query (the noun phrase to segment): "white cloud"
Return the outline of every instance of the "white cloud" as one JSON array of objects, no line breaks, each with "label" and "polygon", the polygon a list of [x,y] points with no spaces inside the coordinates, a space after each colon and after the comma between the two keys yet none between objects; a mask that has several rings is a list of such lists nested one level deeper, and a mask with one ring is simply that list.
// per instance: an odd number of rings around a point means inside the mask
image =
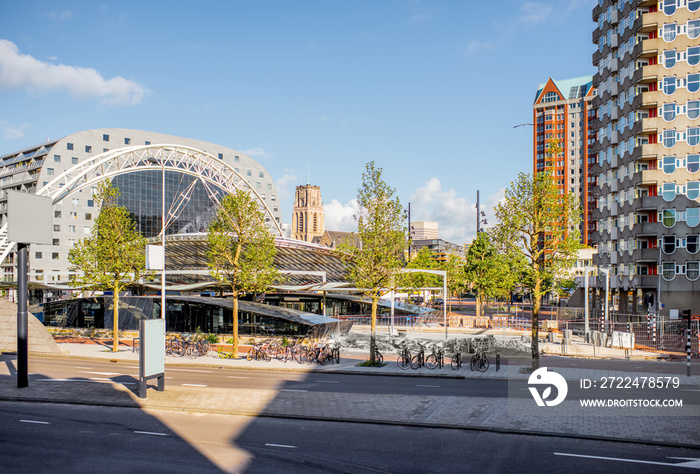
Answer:
[{"label": "white cloud", "polygon": [[242,152],[247,155],[251,157],[259,157],[264,159],[268,159],[275,155],[274,154],[273,152],[267,153],[263,148],[259,147],[255,147],[255,148],[248,150],[243,150]]},{"label": "white cloud", "polygon": [[430,8],[418,13],[417,13],[409,17],[408,21],[409,23],[418,24],[426,23],[430,22],[433,18],[434,10]]},{"label": "white cloud", "polygon": [[[476,233],[476,194],[470,199],[458,195],[454,189],[443,190],[439,178],[433,177],[428,180],[424,186],[413,192],[410,199],[411,205],[411,221],[430,221],[437,222],[439,227],[439,237],[443,239],[460,245],[471,242]],[[495,222],[493,207],[503,198],[504,190],[502,189],[494,195],[482,197],[480,200],[481,210],[485,212],[488,224],[483,227],[492,226]]]},{"label": "white cloud", "polygon": [[29,55],[20,54],[18,47],[12,42],[0,39],[0,88],[5,90],[22,89],[37,93],[49,91],[65,91],[78,98],[87,98],[96,97],[101,98],[103,103],[111,106],[134,105],[141,103],[143,97],[150,92],[143,86],[135,82],[118,76],[111,79],[105,79],[94,69],[43,62]]},{"label": "white cloud", "polygon": [[285,175],[275,181],[276,186],[277,190],[280,200],[284,200],[293,196],[293,191],[295,188],[295,184],[297,181],[297,175],[295,170],[285,170]]},{"label": "white cloud", "polygon": [[357,232],[357,224],[354,216],[357,212],[358,208],[358,201],[354,198],[344,205],[337,200],[333,199],[330,203],[324,203],[324,218],[326,230],[353,232]]},{"label": "white cloud", "polygon": [[0,121],[0,132],[4,137],[6,139],[18,139],[24,137],[24,131],[27,127],[27,124],[23,124],[19,126],[14,126],[4,121]]},{"label": "white cloud", "polygon": [[553,6],[542,2],[529,1],[523,3],[520,9],[520,13],[517,19],[518,22],[536,26],[548,20],[553,10]]},{"label": "white cloud", "polygon": [[49,17],[53,20],[64,21],[62,20],[67,20],[73,18],[74,14],[70,11],[64,11],[59,13],[53,12],[49,13]]},{"label": "white cloud", "polygon": [[496,44],[492,42],[485,42],[478,40],[473,40],[468,43],[464,53],[467,56],[469,56],[483,52],[487,52],[492,50],[496,48]]}]

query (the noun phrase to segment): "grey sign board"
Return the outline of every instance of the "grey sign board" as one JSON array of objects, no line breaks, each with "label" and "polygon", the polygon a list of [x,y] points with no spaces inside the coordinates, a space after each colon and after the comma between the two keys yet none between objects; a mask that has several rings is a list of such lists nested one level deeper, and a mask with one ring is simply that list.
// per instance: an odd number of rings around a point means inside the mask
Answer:
[{"label": "grey sign board", "polygon": [[39,244],[52,245],[52,198],[16,191],[8,191],[8,241],[29,244]]}]

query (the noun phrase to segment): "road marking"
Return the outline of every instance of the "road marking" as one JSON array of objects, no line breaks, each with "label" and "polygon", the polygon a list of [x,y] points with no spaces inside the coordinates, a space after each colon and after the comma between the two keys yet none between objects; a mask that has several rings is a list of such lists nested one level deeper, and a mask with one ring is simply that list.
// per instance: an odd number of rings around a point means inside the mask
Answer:
[{"label": "road marking", "polygon": [[440,388],[440,386],[438,385],[422,385],[418,384],[420,385],[416,385],[416,387],[423,387],[436,388]]},{"label": "road marking", "polygon": [[51,424],[49,422],[32,420],[20,420],[20,422],[26,423],[39,424],[47,425]]},{"label": "road marking", "polygon": [[164,433],[157,432],[139,431],[134,431],[135,434],[142,434],[160,436],[168,436],[168,434]]},{"label": "road marking", "polygon": [[690,458],[670,457],[670,459],[678,459],[685,460],[688,462],[676,463],[668,463],[653,461],[607,457],[589,455],[585,455],[566,453],[556,453],[555,451],[554,455],[595,459],[614,461],[627,462],[645,464],[667,466],[682,467],[700,469],[700,459],[694,458]]},{"label": "road marking", "polygon": [[337,381],[326,381],[316,380],[316,383],[328,383],[337,384],[341,382]]},{"label": "road marking", "polygon": [[297,447],[295,446],[288,445],[274,444],[270,443],[266,443],[265,446],[274,447],[286,448],[293,449],[297,449]]},{"label": "road marking", "polygon": [[196,370],[192,369],[181,369],[169,368],[166,370],[171,371],[183,371],[188,372],[207,373],[213,373],[213,371]]},{"label": "road marking", "polygon": [[644,367],[635,367],[635,369],[641,369]]},{"label": "road marking", "polygon": [[97,375],[113,376],[120,375],[124,375],[120,373],[106,372],[95,372],[81,371],[80,373],[92,374]]},{"label": "road marking", "polygon": [[280,391],[285,392],[308,392],[308,390],[298,389],[280,389]]},{"label": "road marking", "polygon": [[227,378],[238,379],[249,379],[249,377],[239,376],[227,376]]},{"label": "road marking", "polygon": [[199,387],[207,387],[207,385],[197,384],[190,384],[184,383],[186,384],[181,384],[182,386]]},{"label": "road marking", "polygon": [[94,368],[90,367],[74,367],[77,369],[82,369],[91,370]]},{"label": "road marking", "polygon": [[42,381],[53,382],[76,382],[97,383],[106,383],[128,385],[135,385],[137,382],[116,382],[109,379],[76,379],[40,379],[34,380],[38,382]]}]

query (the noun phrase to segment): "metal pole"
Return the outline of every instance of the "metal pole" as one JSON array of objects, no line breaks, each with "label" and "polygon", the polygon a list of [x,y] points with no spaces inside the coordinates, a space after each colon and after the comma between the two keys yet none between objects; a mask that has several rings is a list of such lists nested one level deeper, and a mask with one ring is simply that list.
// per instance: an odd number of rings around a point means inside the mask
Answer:
[{"label": "metal pole", "polygon": [[390,337],[394,337],[394,326],[395,304],[395,292],[393,288],[390,293],[391,297],[391,312],[390,317],[391,315],[390,322]]},{"label": "metal pole", "polygon": [[480,231],[480,207],[479,194],[479,190],[477,190],[477,201],[476,205],[477,211],[476,213],[477,217],[477,228],[476,232],[478,238],[478,235]]},{"label": "metal pole", "polygon": [[446,282],[447,277],[446,272],[443,276],[443,310],[444,314],[445,334],[445,338],[447,342],[448,336],[448,331],[447,308],[447,280]]},{"label": "metal pole", "polygon": [[412,239],[411,218],[411,214],[410,201],[408,204],[408,259],[410,263],[411,257],[411,249]]},{"label": "metal pole", "polygon": [[165,306],[166,308],[165,271],[165,230],[166,226],[165,203],[165,165],[164,158],[161,158],[162,170],[162,233],[163,267],[161,273],[161,318],[165,320],[166,311]]},{"label": "metal pole", "polygon": [[606,291],[605,298],[604,319],[604,323],[603,330],[605,333],[606,329],[606,326],[608,322],[609,318],[609,270],[605,272],[606,274]]},{"label": "metal pole", "polygon": [[25,243],[18,243],[17,249],[18,267],[18,296],[17,319],[17,388],[23,388],[28,386],[28,324],[27,301],[27,261],[28,245]]},{"label": "metal pole", "polygon": [[588,273],[591,267],[584,267],[584,276],[585,298],[584,304],[585,314],[584,319],[585,323],[584,328],[584,341],[588,343],[590,330],[589,325],[589,282]]}]

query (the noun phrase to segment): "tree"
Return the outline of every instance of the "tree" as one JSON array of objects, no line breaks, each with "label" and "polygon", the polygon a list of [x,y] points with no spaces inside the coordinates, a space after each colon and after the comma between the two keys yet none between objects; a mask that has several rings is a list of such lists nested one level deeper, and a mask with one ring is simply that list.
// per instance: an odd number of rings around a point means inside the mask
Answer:
[{"label": "tree", "polygon": [[145,275],[145,250],[146,240],[136,229],[135,223],[131,218],[126,207],[117,205],[117,200],[120,194],[119,190],[106,183],[101,183],[94,200],[100,203],[100,212],[96,219],[90,236],[77,243],[69,252],[68,259],[71,265],[69,269],[76,276],[69,281],[70,285],[85,290],[111,290],[114,296],[113,305],[113,352],[118,351],[118,318],[119,294],[128,285]]},{"label": "tree", "polygon": [[[432,274],[416,272],[404,273],[397,276],[398,287],[409,289],[411,293],[419,288],[443,286],[440,277]],[[429,270],[438,269],[439,265],[433,252],[427,248],[421,248],[406,266],[409,269],[418,269]]]},{"label": "tree", "polygon": [[495,244],[507,254],[523,260],[525,264],[525,275],[531,290],[533,303],[532,315],[531,350],[534,370],[539,367],[539,349],[538,342],[540,300],[550,289],[546,282],[551,281],[565,269],[571,267],[575,261],[577,252],[581,247],[579,225],[581,212],[575,195],[558,191],[553,175],[547,172],[541,172],[534,175],[521,173],[505,193],[505,199],[497,205],[495,212],[498,223],[491,232]]},{"label": "tree", "polygon": [[339,251],[349,264],[349,279],[368,296],[372,298],[370,349],[370,363],[375,363],[376,337],[376,321],[378,302],[381,290],[391,285],[397,272],[402,266],[406,239],[403,210],[398,197],[394,197],[395,189],[389,187],[382,179],[382,169],[375,167],[375,162],[368,162],[363,177],[362,187],[358,189],[358,209],[355,216],[358,226],[359,247],[355,247],[344,242],[339,247]]},{"label": "tree", "polygon": [[464,268],[465,278],[471,285],[476,295],[476,316],[479,317],[486,299],[495,297],[504,296],[509,292],[514,283],[511,277],[510,270],[506,257],[498,252],[487,233],[481,232],[476,237],[467,251]]},{"label": "tree", "polygon": [[207,261],[213,277],[230,287],[233,296],[233,356],[238,358],[238,298],[246,293],[264,291],[280,276],[274,265],[275,248],[274,238],[264,220],[264,216],[251,195],[243,190],[238,190],[233,194],[226,195],[221,201],[215,217],[209,227]]}]

